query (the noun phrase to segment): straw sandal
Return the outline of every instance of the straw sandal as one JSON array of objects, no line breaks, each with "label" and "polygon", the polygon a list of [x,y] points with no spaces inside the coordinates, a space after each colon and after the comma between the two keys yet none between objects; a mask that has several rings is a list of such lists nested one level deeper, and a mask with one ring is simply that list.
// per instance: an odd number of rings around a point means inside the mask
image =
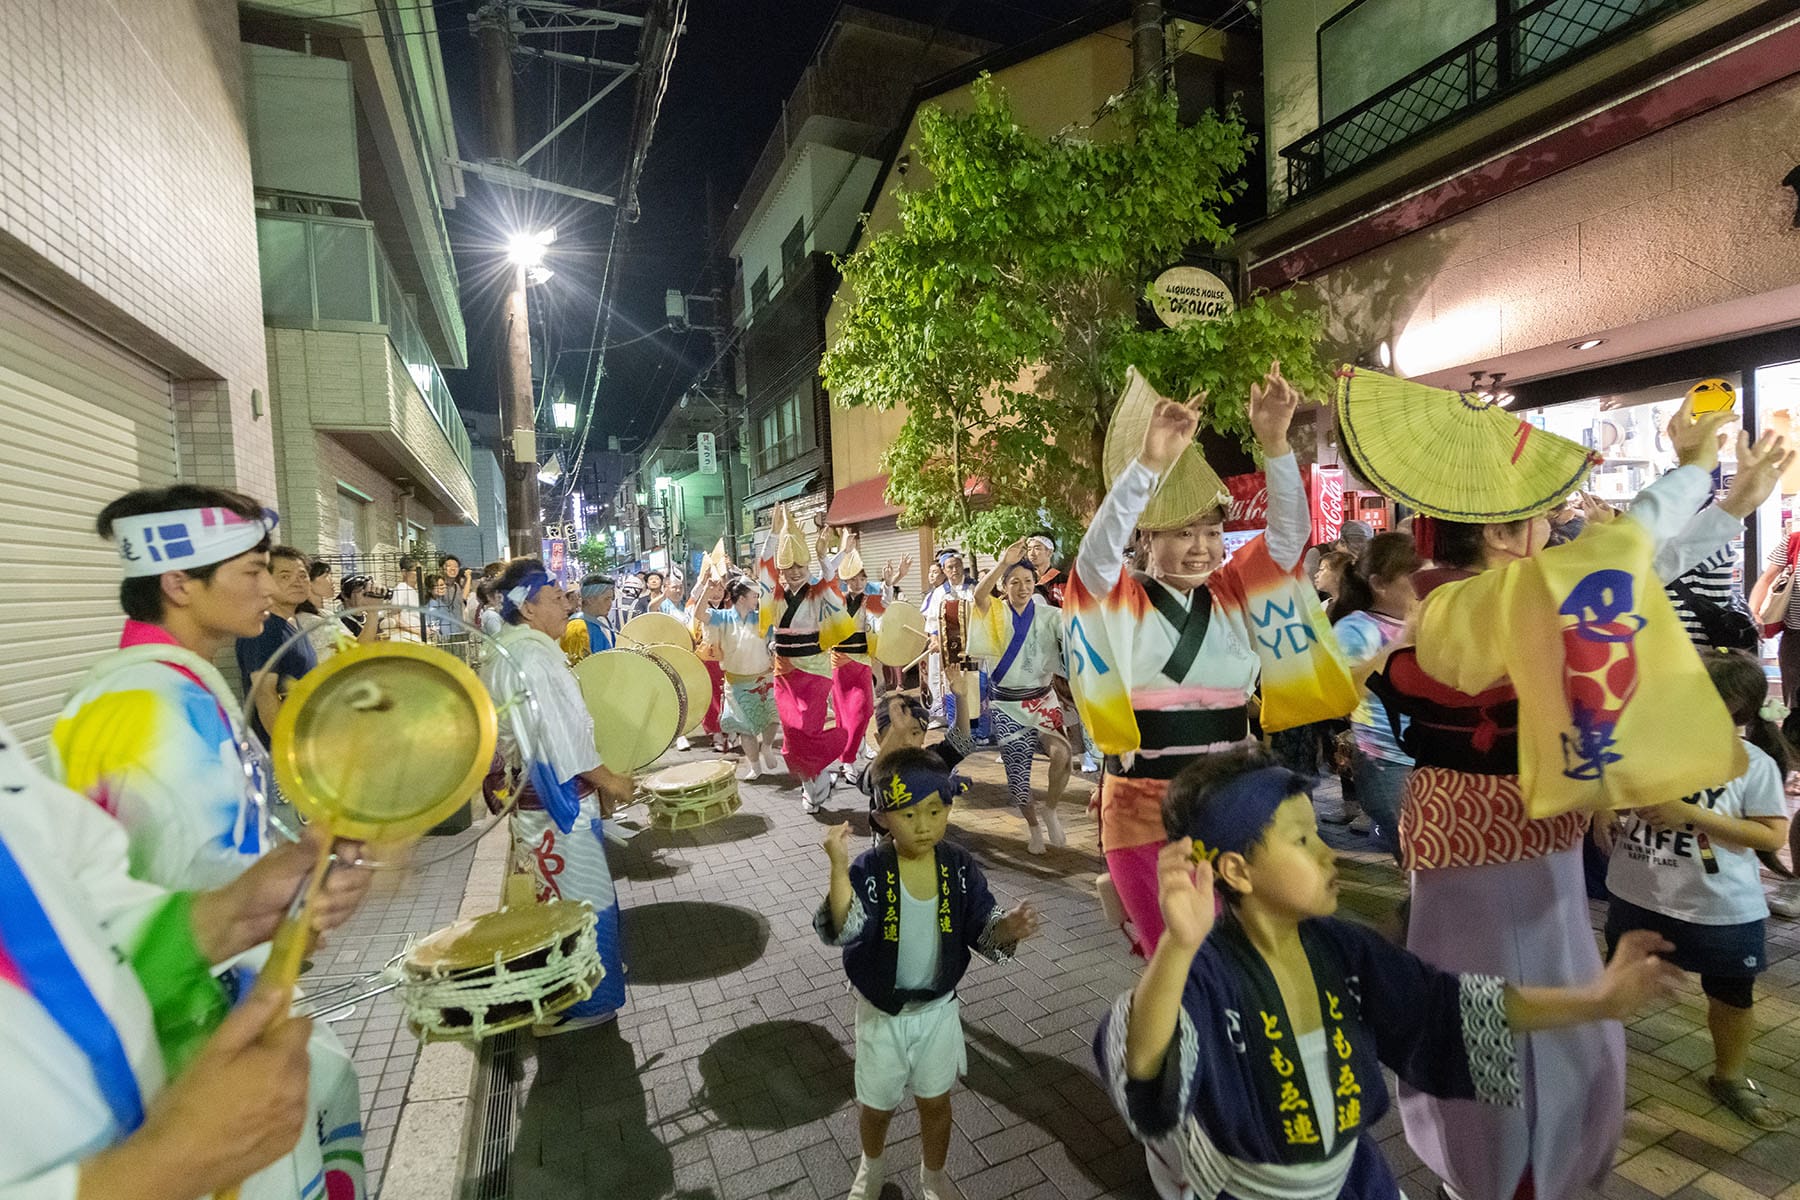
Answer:
[{"label": "straw sandal", "polygon": [[1767,1097],[1754,1081],[1747,1078],[1740,1080],[1723,1080],[1710,1077],[1707,1081],[1708,1089],[1714,1097],[1740,1118],[1755,1127],[1772,1130],[1784,1127],[1790,1118],[1788,1114],[1774,1107]]}]

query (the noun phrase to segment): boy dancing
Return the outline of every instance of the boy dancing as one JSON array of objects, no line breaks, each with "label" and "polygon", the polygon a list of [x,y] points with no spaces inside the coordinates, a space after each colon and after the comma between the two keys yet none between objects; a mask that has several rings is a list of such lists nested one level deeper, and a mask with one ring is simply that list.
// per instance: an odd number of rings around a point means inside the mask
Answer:
[{"label": "boy dancing", "polygon": [[889,1122],[910,1087],[921,1114],[922,1200],[960,1200],[960,1193],[944,1172],[951,1122],[950,1088],[967,1067],[956,988],[975,950],[996,963],[1010,959],[1018,942],[1038,931],[1039,915],[1027,902],[1003,914],[973,857],[944,840],[950,807],[963,785],[934,753],[911,747],[893,750],[876,760],[872,819],[886,831],[888,839],[850,861],[847,824],[831,827],[822,845],[831,865],[829,893],[814,917],[814,928],[826,944],[843,947],[844,970],[860,994],[856,1022],[856,1093],[860,1108],[861,1160],[849,1193],[850,1200],[876,1200],[886,1175],[883,1157]]}]

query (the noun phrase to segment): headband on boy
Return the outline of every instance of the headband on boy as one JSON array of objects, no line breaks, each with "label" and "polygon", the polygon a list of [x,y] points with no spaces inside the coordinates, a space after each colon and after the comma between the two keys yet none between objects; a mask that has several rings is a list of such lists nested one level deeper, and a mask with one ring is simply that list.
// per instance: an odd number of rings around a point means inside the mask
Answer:
[{"label": "headband on boy", "polygon": [[505,593],[502,605],[502,616],[510,616],[519,611],[526,602],[540,589],[554,584],[554,580],[546,571],[534,570],[526,575],[521,582]]},{"label": "headband on boy", "polygon": [[581,593],[584,598],[595,598],[614,588],[614,581],[609,577],[601,577],[590,582],[584,582],[581,587]]},{"label": "headband on boy", "polygon": [[278,519],[274,510],[264,509],[260,517],[252,520],[224,507],[205,507],[121,517],[113,521],[113,533],[127,578],[154,576],[167,571],[184,570],[221,563],[255,548],[272,533]]},{"label": "headband on boy", "polygon": [[1046,534],[1032,534],[1026,540],[1028,544],[1038,544],[1054,555],[1056,546],[1052,538]]},{"label": "headband on boy", "polygon": [[935,795],[947,806],[968,789],[968,782],[953,772],[917,765],[908,765],[888,773],[888,780],[876,788],[872,796],[874,811],[892,812],[914,807]]},{"label": "headband on boy", "polygon": [[1310,795],[1312,784],[1307,777],[1282,767],[1272,766],[1248,772],[1220,786],[1190,816],[1185,834],[1193,839],[1196,859],[1213,860],[1223,852],[1245,853],[1260,840],[1281,804],[1295,795]]}]

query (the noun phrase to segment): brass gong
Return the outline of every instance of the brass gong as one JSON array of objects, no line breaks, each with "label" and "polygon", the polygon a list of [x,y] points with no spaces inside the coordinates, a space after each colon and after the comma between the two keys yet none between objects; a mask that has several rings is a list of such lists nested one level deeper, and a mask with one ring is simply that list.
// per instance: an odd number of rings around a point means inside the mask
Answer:
[{"label": "brass gong", "polygon": [[418,643],[390,642],[357,647],[329,658],[294,684],[278,715],[272,737],[274,772],[284,795],[307,820],[327,828],[334,837],[368,842],[404,840],[422,835],[471,799],[489,768],[496,742],[497,718],[493,702],[472,670],[444,651]]}]

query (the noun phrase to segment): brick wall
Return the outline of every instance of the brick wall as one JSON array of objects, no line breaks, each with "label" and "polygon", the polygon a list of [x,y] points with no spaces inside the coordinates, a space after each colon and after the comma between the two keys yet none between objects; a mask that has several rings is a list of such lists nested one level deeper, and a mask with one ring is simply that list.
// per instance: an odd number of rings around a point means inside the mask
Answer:
[{"label": "brick wall", "polygon": [[169,372],[176,381],[175,405],[184,476],[275,496],[270,420],[252,415],[252,390],[267,390],[249,153],[245,136],[235,3],[230,0],[17,0],[6,5],[0,66],[0,272]]}]

